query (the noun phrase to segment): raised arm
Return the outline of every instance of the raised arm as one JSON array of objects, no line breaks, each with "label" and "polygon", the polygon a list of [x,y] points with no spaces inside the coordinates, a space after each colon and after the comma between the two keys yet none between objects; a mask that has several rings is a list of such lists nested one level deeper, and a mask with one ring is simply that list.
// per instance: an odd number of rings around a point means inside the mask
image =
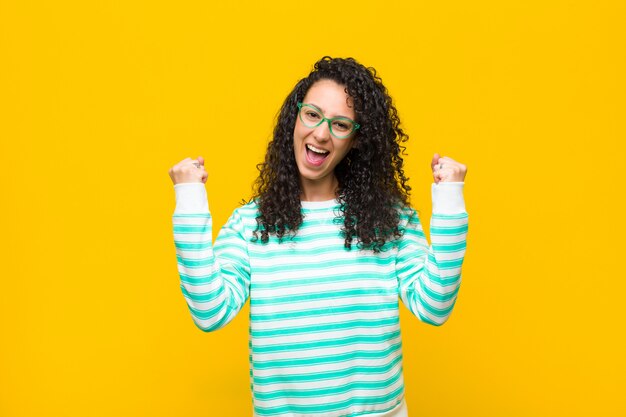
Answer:
[{"label": "raised arm", "polygon": [[[173,215],[174,240],[181,288],[194,322],[198,328],[207,332],[219,329],[232,320],[245,303],[249,295],[250,279],[250,271],[246,240],[243,228],[242,220],[236,210],[220,231],[214,245],[212,243],[212,220],[209,210],[204,182],[184,182],[174,184],[176,195],[176,208]],[[192,162],[188,162],[186,169],[204,169],[195,167]]]},{"label": "raised arm", "polygon": [[404,213],[401,222],[404,226],[405,231],[399,245],[396,261],[396,267],[400,296],[404,304],[423,322],[437,326],[447,321],[454,307],[461,282],[461,269],[465,254],[468,225],[468,215],[466,211],[463,194],[464,180],[468,168],[450,158],[435,154],[431,163],[433,174],[432,195],[433,211],[430,224],[431,246],[427,241],[418,215],[413,209]]}]

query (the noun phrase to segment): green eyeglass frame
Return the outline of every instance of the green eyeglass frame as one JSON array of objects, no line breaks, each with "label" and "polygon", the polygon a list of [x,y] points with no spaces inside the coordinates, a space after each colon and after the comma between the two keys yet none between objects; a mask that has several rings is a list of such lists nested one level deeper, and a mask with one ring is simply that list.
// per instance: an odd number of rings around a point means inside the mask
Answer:
[{"label": "green eyeglass frame", "polygon": [[[325,120],[328,124],[330,133],[337,139],[345,139],[352,135],[356,130],[360,128],[360,125],[354,121],[350,119],[345,117],[341,117],[327,118],[323,115],[322,111],[313,105],[300,102],[298,102],[297,105],[300,119],[304,125],[310,128],[314,128],[320,126]],[[302,107],[307,107],[312,109],[321,116],[319,122],[313,125],[309,124],[303,119],[302,114]],[[343,121],[348,123],[353,126],[351,131],[344,135],[337,135],[333,130],[332,123],[336,121]]]}]

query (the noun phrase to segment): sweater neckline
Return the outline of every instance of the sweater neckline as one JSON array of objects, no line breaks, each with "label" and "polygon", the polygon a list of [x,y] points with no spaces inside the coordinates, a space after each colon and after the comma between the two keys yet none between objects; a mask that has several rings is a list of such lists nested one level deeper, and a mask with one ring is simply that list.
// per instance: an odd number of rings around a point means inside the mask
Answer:
[{"label": "sweater neckline", "polygon": [[340,205],[340,203],[338,199],[330,199],[332,200],[318,201],[307,201],[301,200],[301,207],[304,209],[318,209],[335,207]]}]

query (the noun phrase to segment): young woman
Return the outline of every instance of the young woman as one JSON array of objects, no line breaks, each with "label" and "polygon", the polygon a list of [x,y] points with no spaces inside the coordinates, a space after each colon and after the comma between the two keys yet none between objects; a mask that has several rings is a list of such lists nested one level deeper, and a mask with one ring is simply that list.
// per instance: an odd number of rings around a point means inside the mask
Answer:
[{"label": "young woman", "polygon": [[323,57],[306,78],[300,80],[284,102],[256,184],[256,192],[250,202],[235,210],[212,245],[211,222],[204,183],[207,178],[203,157],[185,159],[170,169],[177,201],[173,217],[174,235],[182,290],[195,324],[203,331],[215,331],[230,322],[249,298],[250,302],[250,372],[255,416],[408,416],[404,396],[398,298],[423,322],[439,326],[447,320],[456,301],[465,251],[468,222],[462,191],[467,167],[453,159],[433,155],[431,246],[426,239],[418,215],[409,205],[407,179],[404,174],[401,143],[407,139],[390,96],[373,68],[366,68],[354,60]]}]

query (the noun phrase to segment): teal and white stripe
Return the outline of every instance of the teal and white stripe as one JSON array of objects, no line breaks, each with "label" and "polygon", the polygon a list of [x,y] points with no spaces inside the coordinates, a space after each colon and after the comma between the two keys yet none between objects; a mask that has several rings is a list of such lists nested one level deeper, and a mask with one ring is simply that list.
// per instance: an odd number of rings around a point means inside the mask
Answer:
[{"label": "teal and white stripe", "polygon": [[[211,246],[211,219],[208,209],[190,202],[177,201],[177,208],[173,216],[174,236],[182,290],[195,324],[204,331],[213,331],[225,325],[238,313],[245,302],[250,299],[250,365],[255,414],[259,416],[354,416],[389,411],[403,400],[402,351],[398,306],[398,298],[423,322],[439,326],[447,320],[455,304],[461,279],[461,267],[465,252],[468,218],[463,205],[462,212],[433,214],[431,221],[431,246],[427,241],[415,210],[406,210],[401,216],[401,225],[405,230],[404,236],[395,244],[388,243],[386,251],[376,254],[371,251],[345,250],[339,224],[334,220],[338,202],[303,202],[304,221],[296,237],[281,244],[273,236],[268,244],[250,241],[256,224],[257,206],[252,203],[236,209]],[[179,195],[198,201],[206,200],[203,184],[180,184],[188,189]]]}]

